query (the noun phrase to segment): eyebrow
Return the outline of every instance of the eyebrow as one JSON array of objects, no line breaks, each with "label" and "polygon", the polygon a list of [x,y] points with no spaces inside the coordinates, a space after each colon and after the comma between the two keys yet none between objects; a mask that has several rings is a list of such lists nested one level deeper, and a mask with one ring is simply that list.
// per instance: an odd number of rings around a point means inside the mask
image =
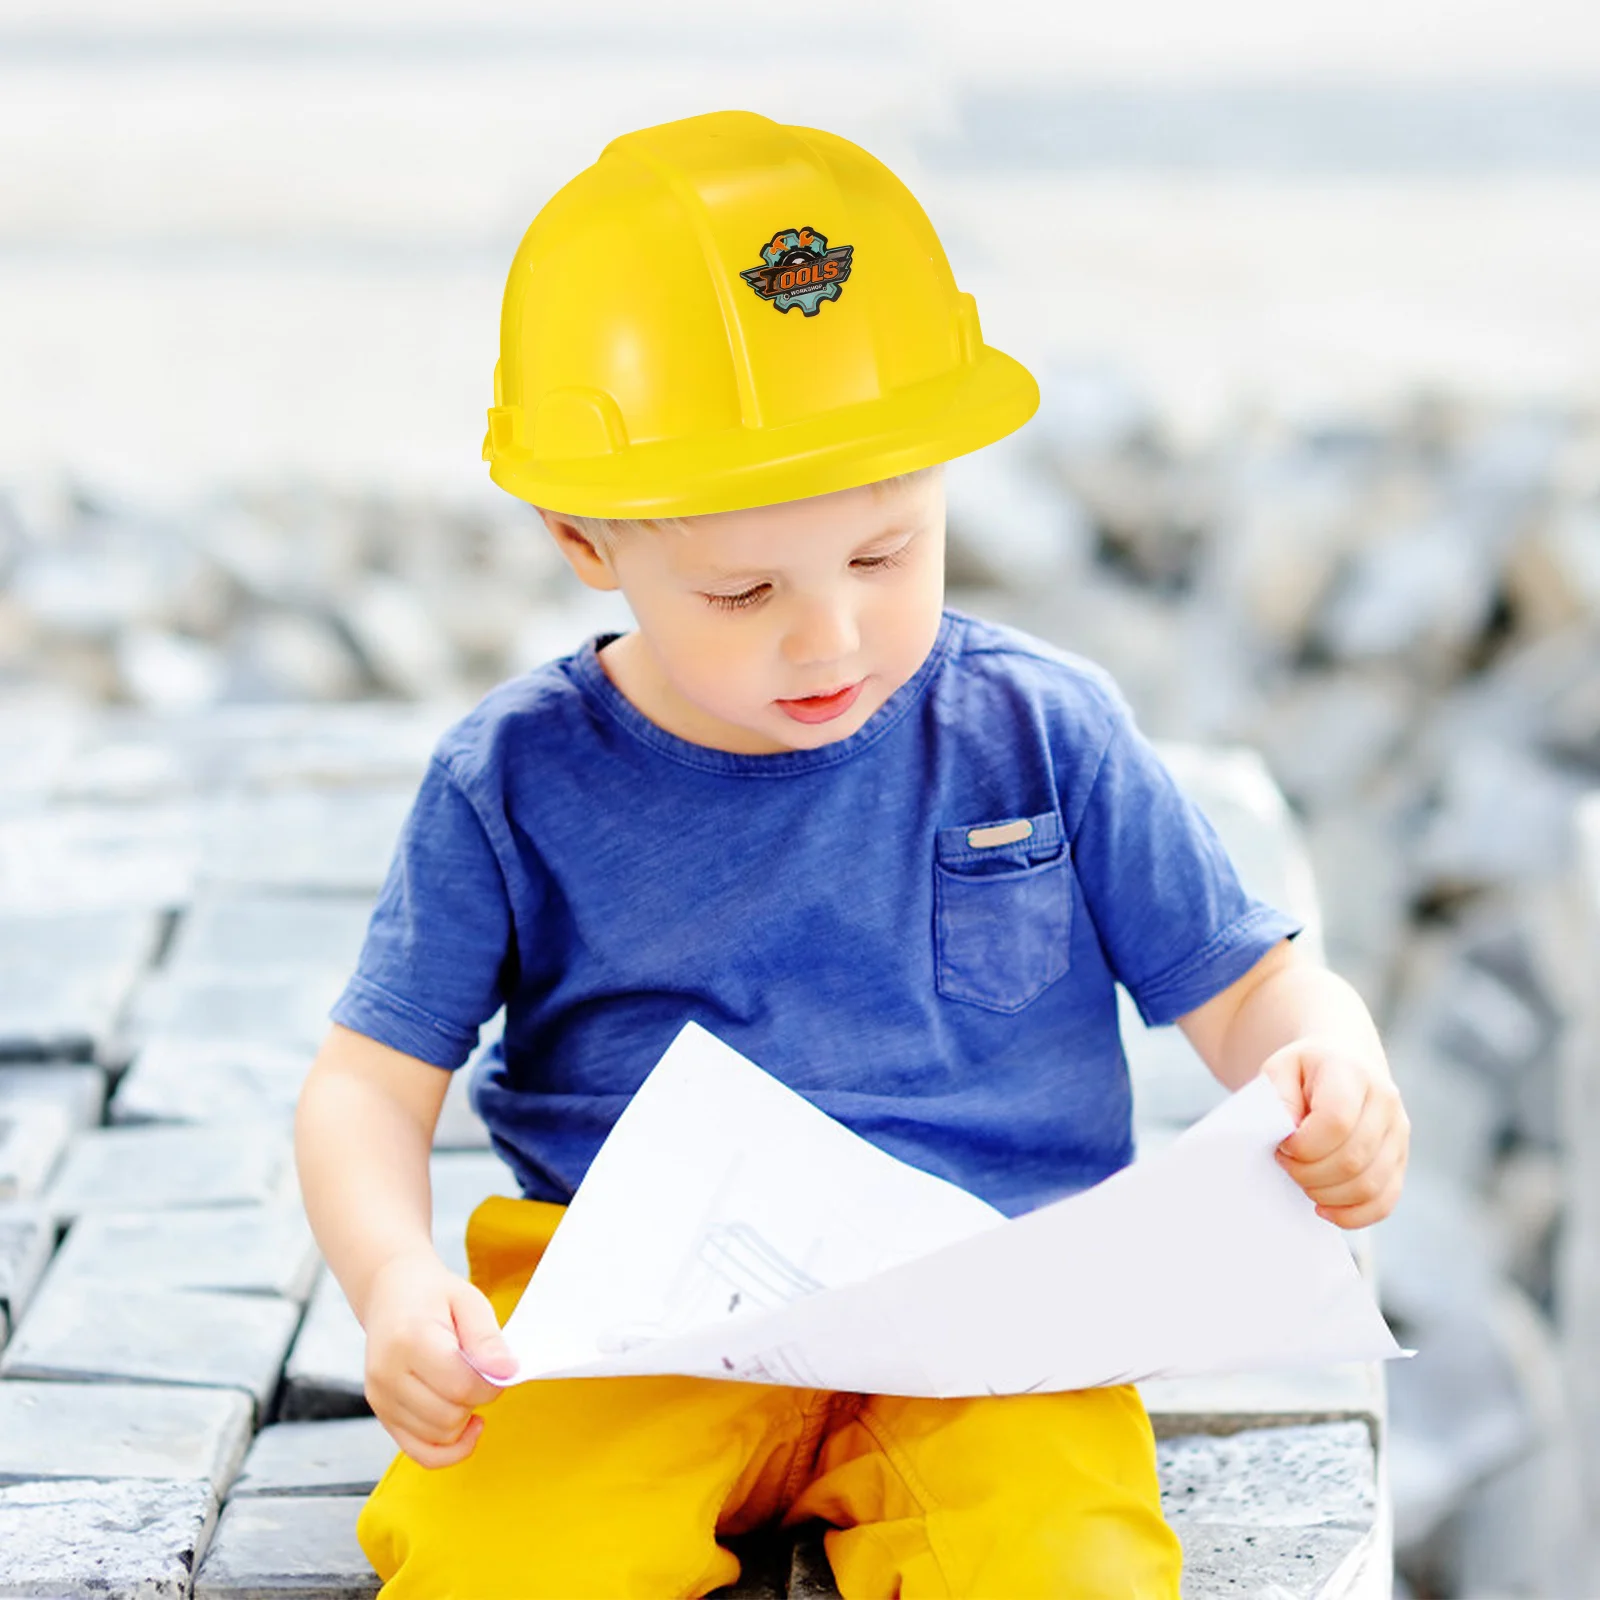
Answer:
[{"label": "eyebrow", "polygon": [[[766,569],[753,568],[737,569],[705,568],[696,577],[696,581],[711,583],[746,582],[765,579]],[[907,544],[924,530],[919,527],[903,525],[889,528],[860,542],[852,553],[852,559],[876,547],[905,535]]]}]

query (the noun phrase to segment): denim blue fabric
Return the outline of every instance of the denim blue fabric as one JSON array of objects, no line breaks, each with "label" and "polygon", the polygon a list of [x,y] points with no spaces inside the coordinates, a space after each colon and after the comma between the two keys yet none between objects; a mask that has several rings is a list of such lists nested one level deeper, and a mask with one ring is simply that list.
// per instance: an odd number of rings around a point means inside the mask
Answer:
[{"label": "denim blue fabric", "polygon": [[1020,633],[950,612],[922,669],[852,737],[813,750],[744,756],[686,743],[647,720],[612,686],[597,658],[605,639],[499,687],[442,738],[403,832],[355,973],[331,1014],[338,1023],[449,1070],[469,1057],[483,1022],[506,1006],[504,1040],[479,1069],[473,1100],[528,1197],[568,1201],[615,1118],[685,1021],[696,1020],[869,1141],[1016,1214],[1101,1180],[1132,1159],[1130,1091],[1116,1018],[1115,983],[1125,984],[1147,1020],[1168,1023],[1220,992],[1298,925],[1244,893],[1211,827],[1175,786],[1102,670]]}]

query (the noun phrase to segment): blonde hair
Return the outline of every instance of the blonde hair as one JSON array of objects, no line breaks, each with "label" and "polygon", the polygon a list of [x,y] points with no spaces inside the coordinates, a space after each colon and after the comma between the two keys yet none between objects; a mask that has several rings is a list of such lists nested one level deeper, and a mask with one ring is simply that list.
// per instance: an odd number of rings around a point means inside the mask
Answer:
[{"label": "blonde hair", "polygon": [[[584,516],[553,512],[558,519],[576,528],[595,549],[612,549],[624,537],[642,530],[685,532],[692,517],[654,518],[611,518]],[[869,486],[875,494],[891,491],[909,485],[943,464],[937,464],[874,481]]]}]

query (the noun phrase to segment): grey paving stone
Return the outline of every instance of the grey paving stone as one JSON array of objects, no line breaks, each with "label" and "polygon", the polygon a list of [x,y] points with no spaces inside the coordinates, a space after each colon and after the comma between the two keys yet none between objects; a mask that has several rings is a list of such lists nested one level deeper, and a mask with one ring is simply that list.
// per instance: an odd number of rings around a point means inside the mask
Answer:
[{"label": "grey paving stone", "polygon": [[250,1444],[252,1413],[250,1398],[236,1391],[142,1384],[50,1382],[0,1379],[0,1482],[63,1478],[138,1478],[209,1482],[220,1499],[227,1491]]},{"label": "grey paving stone", "polygon": [[61,769],[55,785],[56,796],[65,801],[116,802],[179,800],[222,785],[226,777],[214,760],[208,764],[204,747],[192,734],[198,723],[168,724],[130,714],[102,713],[94,722],[92,734]]},{"label": "grey paving stone", "polygon": [[348,972],[328,969],[314,973],[177,981],[165,975],[140,987],[129,1010],[129,1031],[136,1047],[158,1035],[216,1041],[264,1043],[313,1052],[328,1030],[328,1012],[347,980]]},{"label": "grey paving stone", "polygon": [[297,786],[395,786],[418,781],[439,734],[468,707],[464,704],[385,704],[361,702],[334,706],[297,704],[222,707],[175,717],[102,710],[54,772],[51,791],[57,798],[123,802]]},{"label": "grey paving stone", "polygon": [[361,702],[333,706],[302,704],[228,706],[174,718],[103,710],[54,773],[50,791],[59,798],[122,802],[302,786],[333,787],[414,785],[420,778],[438,735],[469,707],[464,702],[392,704]]},{"label": "grey paving stone", "polygon": [[195,1579],[194,1600],[273,1600],[289,1596],[316,1596],[320,1600],[363,1600],[377,1593],[379,1583],[356,1539],[355,1526],[363,1499],[353,1496],[250,1497],[228,1503]]},{"label": "grey paving stone", "polygon": [[1378,1526],[1375,1458],[1369,1432],[1362,1422],[1333,1423],[1253,1430],[1226,1437],[1199,1435],[1163,1440],[1157,1447],[1164,1513],[1183,1543],[1185,1558],[1184,1596],[1189,1600],[1248,1594],[1307,1600],[1339,1592],[1373,1556]]},{"label": "grey paving stone", "polygon": [[0,1106],[0,1203],[32,1199],[40,1192],[58,1165],[73,1131],[66,1107],[40,1100]]},{"label": "grey paving stone", "polygon": [[256,1438],[230,1491],[233,1499],[255,1495],[368,1495],[397,1453],[394,1442],[374,1417],[356,1417],[343,1419],[278,1423],[263,1429]]},{"label": "grey paving stone", "polygon": [[365,1335],[332,1273],[324,1269],[311,1295],[302,1324],[284,1368],[280,1415],[286,1421],[309,1421],[370,1415],[364,1392]]},{"label": "grey paving stone", "polygon": [[80,710],[53,707],[37,711],[9,708],[0,717],[0,810],[30,812],[51,797],[62,773],[92,727],[90,716]]},{"label": "grey paving stone", "polygon": [[80,1597],[115,1596],[119,1600],[189,1600],[194,1564],[206,1547],[216,1520],[217,1502],[207,1481],[108,1480],[76,1479],[0,1485],[0,1594],[37,1600],[76,1600]]},{"label": "grey paving stone", "polygon": [[53,1061],[46,1063],[16,1063],[0,1065],[0,1114],[7,1106],[43,1102],[61,1107],[74,1131],[98,1125],[103,1115],[106,1097],[106,1072],[96,1064]]},{"label": "grey paving stone", "polygon": [[13,1378],[134,1380],[240,1389],[252,1396],[262,1415],[276,1390],[283,1362],[299,1318],[299,1307],[274,1297],[180,1290],[103,1289],[56,1281],[52,1273],[37,1294],[0,1358],[0,1375]]},{"label": "grey paving stone", "polygon": [[176,909],[193,898],[207,824],[206,807],[192,804],[155,806],[59,806],[29,814],[0,818],[0,877],[8,910],[34,912],[86,911],[113,908],[158,910]]},{"label": "grey paving stone", "polygon": [[145,1127],[89,1130],[77,1136],[43,1201],[56,1216],[68,1219],[83,1213],[269,1203],[282,1197],[293,1188],[292,1140],[287,1128],[218,1126],[214,1127]]},{"label": "grey paving stone", "polygon": [[282,708],[267,737],[245,717],[237,718],[233,727],[212,735],[219,748],[226,738],[225,765],[239,783],[254,788],[275,788],[308,783],[322,787],[391,785],[414,785],[419,782],[440,733],[468,708],[465,704],[441,703],[386,704],[369,702],[317,707]]},{"label": "grey paving stone", "polygon": [[55,1246],[56,1232],[54,1221],[43,1209],[29,1206],[9,1205],[0,1208],[0,1346],[4,1345],[11,1329],[18,1323],[49,1263]]},{"label": "grey paving stone", "polygon": [[820,1527],[811,1527],[802,1531],[793,1548],[788,1593],[790,1600],[837,1600],[838,1593],[823,1543],[824,1532]]},{"label": "grey paving stone", "polygon": [[1363,1421],[1375,1441],[1384,1416],[1384,1387],[1382,1369],[1377,1364],[1353,1363],[1332,1367],[1148,1381],[1139,1387],[1158,1438],[1200,1433],[1229,1434],[1257,1428],[1330,1421]]},{"label": "grey paving stone", "polygon": [[437,1151],[489,1150],[490,1146],[488,1129],[472,1108],[469,1099],[469,1066],[464,1066],[452,1074],[433,1139],[433,1148]]},{"label": "grey paving stone", "polygon": [[219,979],[247,978],[265,981],[282,976],[325,973],[347,974],[355,964],[370,913],[369,898],[239,892],[230,896],[214,892],[192,905],[180,921],[163,969],[177,982],[191,983]]},{"label": "grey paving stone", "polygon": [[1157,748],[1180,786],[1200,807],[1217,832],[1247,891],[1303,919],[1307,925],[1299,943],[1320,959],[1322,952],[1321,920],[1315,880],[1307,848],[1294,817],[1260,753],[1252,749],[1162,742]]},{"label": "grey paving stone", "polygon": [[118,1213],[90,1213],[74,1223],[56,1257],[51,1279],[86,1287],[118,1285],[154,1289],[196,1289],[262,1294],[303,1302],[309,1294],[320,1263],[316,1245],[300,1205],[281,1202],[268,1206],[244,1206]]},{"label": "grey paving stone", "polygon": [[56,1056],[87,1058],[108,1039],[136,981],[156,950],[162,921],[155,913],[139,911],[103,911],[50,915],[0,914],[0,1057],[35,1059]]},{"label": "grey paving stone", "polygon": [[235,1040],[191,1039],[160,1036],[145,1041],[138,1049],[111,1102],[109,1116],[114,1125],[153,1122],[210,1123],[276,1121],[288,1127],[313,1054],[309,1047]]},{"label": "grey paving stone", "polygon": [[516,1197],[520,1192],[510,1169],[491,1151],[447,1151],[435,1151],[430,1160],[435,1244],[455,1270],[465,1273],[464,1233],[467,1220],[477,1204],[492,1194]]},{"label": "grey paving stone", "polygon": [[299,890],[360,892],[371,898],[381,887],[399,831],[414,796],[415,784],[398,788],[292,791],[232,796],[219,810],[204,856],[204,876],[210,883],[275,886]]}]

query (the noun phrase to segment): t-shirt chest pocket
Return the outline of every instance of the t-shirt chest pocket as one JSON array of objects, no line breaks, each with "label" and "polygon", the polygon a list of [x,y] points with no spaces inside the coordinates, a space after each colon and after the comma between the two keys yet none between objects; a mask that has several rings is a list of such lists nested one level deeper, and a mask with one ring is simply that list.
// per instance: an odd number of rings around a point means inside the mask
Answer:
[{"label": "t-shirt chest pocket", "polygon": [[935,887],[936,988],[943,997],[1007,1014],[1020,1010],[1069,970],[1072,898],[1068,845],[1059,815],[1053,812],[1031,817],[1006,819],[938,830],[936,838]]}]

